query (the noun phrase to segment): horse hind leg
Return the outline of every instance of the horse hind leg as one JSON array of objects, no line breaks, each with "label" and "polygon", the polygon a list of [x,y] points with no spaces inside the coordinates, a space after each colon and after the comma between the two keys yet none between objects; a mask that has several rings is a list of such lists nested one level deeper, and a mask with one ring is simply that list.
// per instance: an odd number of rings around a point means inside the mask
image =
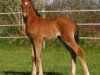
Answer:
[{"label": "horse hind leg", "polygon": [[81,61],[84,73],[84,75],[89,75],[88,67],[87,66],[84,55],[83,51],[75,41],[71,41],[73,42],[69,42],[69,43],[71,47],[74,51],[79,57]]},{"label": "horse hind leg", "polygon": [[75,75],[76,67],[76,54],[69,45],[68,45],[62,40],[60,36],[58,36],[58,39],[64,46],[69,52],[71,54],[72,60],[72,61],[71,74],[69,75]]},{"label": "horse hind leg", "polygon": [[[64,38],[64,42],[65,40],[67,45],[68,43],[68,45],[73,51],[74,53],[75,51],[74,55],[76,52],[77,57],[78,55],[81,61],[84,73],[84,75],[89,75],[88,67],[87,66],[84,55],[83,51],[75,41],[74,38],[71,37],[69,38],[70,37],[66,38],[68,37]],[[67,40],[68,40],[68,41],[67,42]],[[72,55],[73,55],[73,54],[72,53]],[[73,61],[72,62],[73,64]],[[74,73],[74,75],[75,75],[75,74]]]}]

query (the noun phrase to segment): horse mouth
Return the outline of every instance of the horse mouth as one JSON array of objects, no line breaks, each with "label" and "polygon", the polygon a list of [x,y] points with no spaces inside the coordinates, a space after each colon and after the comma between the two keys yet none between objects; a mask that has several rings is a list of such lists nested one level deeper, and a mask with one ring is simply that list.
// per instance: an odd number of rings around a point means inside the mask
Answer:
[{"label": "horse mouth", "polygon": [[27,13],[23,13],[23,16],[26,17],[27,15]]}]

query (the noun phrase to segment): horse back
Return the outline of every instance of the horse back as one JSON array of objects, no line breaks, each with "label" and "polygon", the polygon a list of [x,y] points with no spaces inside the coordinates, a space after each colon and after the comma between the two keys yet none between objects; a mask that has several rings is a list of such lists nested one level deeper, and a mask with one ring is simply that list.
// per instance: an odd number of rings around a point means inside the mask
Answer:
[{"label": "horse back", "polygon": [[57,18],[48,19],[40,18],[36,21],[38,22],[33,23],[30,27],[28,31],[29,31],[30,35],[31,33],[33,37],[39,37],[47,39],[49,39],[56,38],[59,34],[59,36],[63,35],[67,35],[70,36],[67,34],[71,34],[74,33],[75,29],[75,27],[76,27],[74,22],[71,20],[67,18],[61,17],[59,17]]}]

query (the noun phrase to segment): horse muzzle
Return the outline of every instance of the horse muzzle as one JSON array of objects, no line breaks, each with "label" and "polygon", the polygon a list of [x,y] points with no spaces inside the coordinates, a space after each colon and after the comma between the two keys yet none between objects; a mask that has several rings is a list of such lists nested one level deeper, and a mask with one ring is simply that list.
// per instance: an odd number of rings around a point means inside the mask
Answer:
[{"label": "horse muzzle", "polygon": [[23,16],[26,17],[27,15],[27,13],[23,13]]}]

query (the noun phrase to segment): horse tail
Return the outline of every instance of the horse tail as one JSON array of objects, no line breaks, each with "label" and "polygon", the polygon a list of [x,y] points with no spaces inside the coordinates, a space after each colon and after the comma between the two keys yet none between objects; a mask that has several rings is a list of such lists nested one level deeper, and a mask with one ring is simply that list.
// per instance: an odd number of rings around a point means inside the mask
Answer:
[{"label": "horse tail", "polygon": [[77,44],[79,41],[79,30],[77,26],[76,25],[76,30],[74,34],[74,38]]}]

